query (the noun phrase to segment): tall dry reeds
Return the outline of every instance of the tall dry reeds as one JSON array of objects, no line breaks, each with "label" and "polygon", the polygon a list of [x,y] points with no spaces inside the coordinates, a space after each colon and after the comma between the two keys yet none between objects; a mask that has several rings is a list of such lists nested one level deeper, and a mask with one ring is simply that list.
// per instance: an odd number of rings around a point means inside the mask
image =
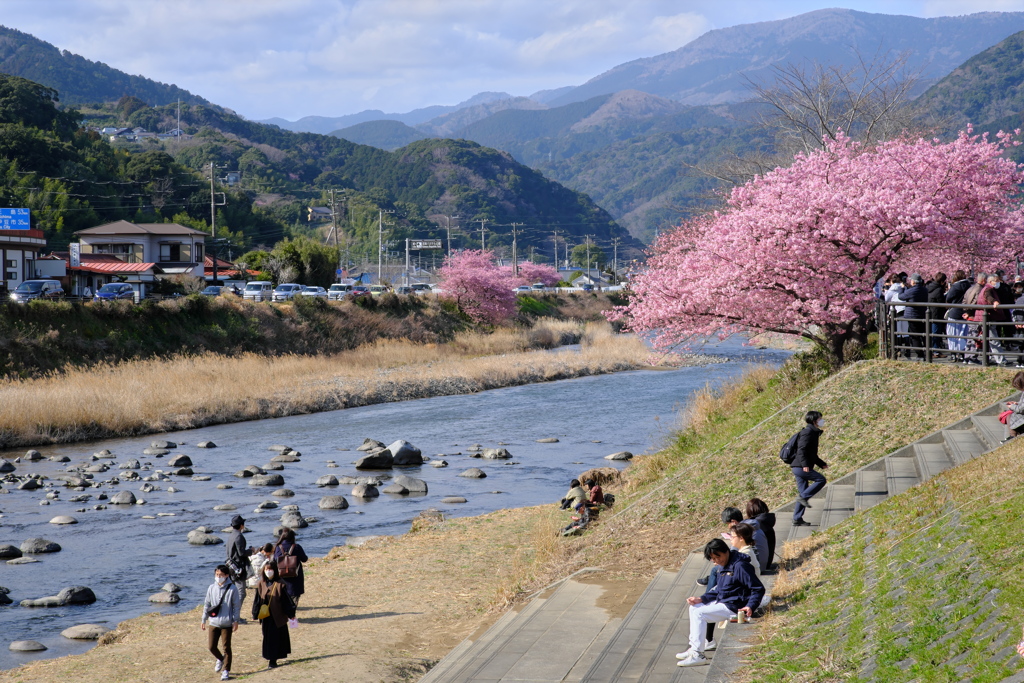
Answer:
[{"label": "tall dry reeds", "polygon": [[102,363],[86,369],[72,367],[34,379],[0,381],[0,447],[68,442],[91,438],[161,432],[222,423],[281,416],[417,398],[468,393],[507,386],[640,368],[647,354],[644,344],[633,337],[593,334],[599,340],[576,353],[550,353],[528,350],[531,331],[504,331],[475,339],[465,335],[448,344],[417,344],[404,340],[383,340],[332,356],[286,356],[271,358],[250,353],[231,358],[212,354],[161,360],[136,360],[118,364]]}]

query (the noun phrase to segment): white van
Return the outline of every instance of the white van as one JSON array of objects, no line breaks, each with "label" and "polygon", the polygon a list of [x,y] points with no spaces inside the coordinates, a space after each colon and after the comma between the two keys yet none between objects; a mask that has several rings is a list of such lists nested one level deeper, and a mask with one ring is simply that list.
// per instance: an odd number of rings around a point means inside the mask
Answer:
[{"label": "white van", "polygon": [[259,302],[260,301],[267,301],[271,300],[273,291],[273,286],[272,282],[264,281],[252,281],[247,283],[243,291],[243,299]]}]

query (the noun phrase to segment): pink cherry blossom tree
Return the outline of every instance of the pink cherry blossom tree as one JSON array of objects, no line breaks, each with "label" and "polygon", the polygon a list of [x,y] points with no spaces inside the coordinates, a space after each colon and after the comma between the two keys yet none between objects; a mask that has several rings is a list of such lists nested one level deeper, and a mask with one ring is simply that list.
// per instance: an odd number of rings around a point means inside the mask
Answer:
[{"label": "pink cherry blossom tree", "polygon": [[653,334],[656,345],[665,348],[740,331],[771,331],[800,335],[824,347],[835,365],[843,364],[849,341],[864,343],[873,309],[872,285],[879,278],[904,264],[933,264],[937,267],[981,267],[1011,261],[1021,248],[1024,223],[1016,197],[1024,172],[1001,155],[1011,136],[1000,134],[995,142],[966,131],[951,143],[922,139],[895,139],[864,148],[841,135],[822,150],[797,156],[791,167],[776,169],[732,191],[723,210],[696,218],[663,235],[652,248],[646,269],[633,280],[631,302],[610,315],[625,319],[629,328]]},{"label": "pink cherry blossom tree", "polygon": [[557,270],[552,266],[525,261],[518,264],[519,275],[515,276],[511,265],[502,267],[502,271],[506,274],[513,288],[522,285],[531,285],[539,282],[548,287],[555,285],[562,279]]},{"label": "pink cherry blossom tree", "polygon": [[440,286],[447,296],[453,299],[465,313],[478,323],[496,324],[508,319],[516,312],[516,296],[513,290],[516,285],[502,269],[495,265],[492,252],[483,250],[464,250],[449,255],[440,270]]}]

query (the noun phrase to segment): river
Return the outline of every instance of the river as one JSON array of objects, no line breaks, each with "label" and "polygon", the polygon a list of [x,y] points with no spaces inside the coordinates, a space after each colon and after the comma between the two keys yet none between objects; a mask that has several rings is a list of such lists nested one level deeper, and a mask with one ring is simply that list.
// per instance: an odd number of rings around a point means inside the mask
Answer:
[{"label": "river", "polygon": [[[0,585],[9,588],[14,604],[0,608],[0,626],[8,640],[39,640],[50,649],[34,654],[14,653],[0,646],[0,668],[7,669],[30,660],[86,651],[92,641],[70,641],[59,633],[74,624],[97,623],[113,628],[119,621],[149,612],[189,611],[201,602],[215,565],[224,561],[225,545],[190,546],[186,534],[201,524],[213,527],[220,537],[234,512],[213,511],[214,506],[230,502],[246,520],[248,544],[268,543],[283,510],[253,511],[275,488],[254,488],[232,474],[249,465],[265,465],[274,454],[267,447],[283,443],[302,453],[301,462],[287,464],[281,473],[295,497],[278,499],[280,506],[294,504],[317,521],[296,533],[308,555],[319,556],[352,537],[404,533],[417,513],[433,506],[448,515],[465,516],[556,501],[567,491],[569,480],[590,467],[625,465],[602,458],[623,449],[639,454],[658,448],[679,424],[679,410],[690,395],[707,383],[718,384],[741,373],[748,361],[780,363],[790,352],[752,348],[730,339],[706,350],[731,359],[726,363],[667,371],[637,371],[494,390],[471,395],[432,398],[139,437],[39,448],[44,457],[69,456],[68,464],[48,460],[18,463],[18,471],[54,476],[68,467],[89,464],[92,453],[107,448],[116,455],[109,472],[94,476],[103,481],[118,475],[116,464],[135,458],[153,471],[171,469],[163,459],[142,455],[153,439],[185,443],[171,454],[184,453],[193,460],[195,474],[210,476],[210,482],[175,476],[173,482],[154,482],[161,490],[142,494],[139,481],[86,489],[93,498],[84,504],[67,501],[79,492],[54,486],[60,499],[41,506],[47,490],[14,491],[0,498],[0,543],[20,544],[26,539],[39,536],[61,544],[62,552],[34,556],[40,563],[0,566]],[[430,493],[418,496],[383,495],[366,501],[350,496],[351,486],[317,488],[314,483],[321,474],[360,475],[352,465],[365,436],[389,443],[400,438],[411,442],[432,459],[443,457],[450,466],[405,468],[393,471],[426,480]],[[90,586],[99,598],[93,605],[22,609],[19,600],[54,595],[66,586]],[[146,504],[93,510],[99,492],[111,495],[120,490],[132,490]],[[473,459],[466,450],[473,443],[495,448],[501,442],[514,455],[511,461]],[[178,605],[156,605],[146,599],[169,581],[184,586]],[[320,497],[344,494],[351,505],[347,510],[318,510]],[[486,479],[469,479],[456,476],[472,466],[486,471]],[[73,515],[79,524],[60,526],[48,523],[55,515]],[[468,503],[444,505],[439,500],[452,495],[466,497]],[[217,449],[198,449],[197,442],[215,441]],[[559,443],[541,444],[536,439],[558,437]],[[0,454],[10,460],[24,452]],[[164,490],[170,485],[182,490],[173,494]]]}]

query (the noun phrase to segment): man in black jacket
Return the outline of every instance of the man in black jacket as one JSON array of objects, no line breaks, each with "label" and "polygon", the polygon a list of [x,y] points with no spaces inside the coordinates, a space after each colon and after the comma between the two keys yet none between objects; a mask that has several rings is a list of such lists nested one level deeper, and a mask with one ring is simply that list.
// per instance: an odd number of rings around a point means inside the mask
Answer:
[{"label": "man in black jacket", "polygon": [[226,552],[226,564],[232,574],[231,579],[238,589],[240,594],[240,605],[244,601],[246,593],[246,579],[250,568],[249,559],[249,552],[243,532],[245,520],[239,515],[234,515],[231,520],[230,524],[232,531],[228,538]]},{"label": "man in black jacket", "polygon": [[[952,352],[960,352],[953,354],[953,361],[962,361],[966,357],[962,354],[967,348],[969,329],[968,325],[963,318],[964,312],[963,308],[949,308],[945,314],[946,320],[947,348]],[[973,281],[967,277],[963,270],[956,270],[953,276],[954,281],[949,288],[945,295],[945,303],[961,304],[967,291],[972,286]]]},{"label": "man in black jacket", "polygon": [[[928,293],[927,300],[929,304],[945,304],[945,293],[947,281],[947,274],[939,272],[925,285]],[[943,320],[945,312],[944,308],[932,308],[931,313],[931,332],[933,336],[931,340],[931,348],[936,349],[945,349],[944,340],[941,335],[945,332],[945,324]],[[945,357],[940,353],[936,353],[934,357]]]},{"label": "man in black jacket", "polygon": [[676,654],[677,665],[683,667],[705,665],[709,662],[704,655],[707,624],[729,619],[742,612],[749,618],[760,603],[765,593],[765,588],[753,570],[749,556],[728,547],[722,539],[714,539],[705,545],[704,557],[719,567],[718,586],[701,596],[688,598],[690,623],[689,650]]},{"label": "man in black jacket", "polygon": [[806,427],[799,433],[794,459],[790,464],[796,481],[798,497],[793,514],[793,526],[811,525],[803,519],[804,510],[811,507],[809,500],[826,485],[826,478],[813,468],[818,467],[824,469],[829,466],[818,457],[818,442],[824,423],[822,415],[819,411],[809,411],[805,416]]},{"label": "man in black jacket", "polygon": [[[905,352],[908,357],[912,357],[918,349],[922,360],[925,358],[924,349],[925,320],[926,312],[925,307],[907,306],[904,311],[904,318],[908,320],[909,332],[909,345],[914,348]],[[927,303],[928,299],[928,292],[923,282],[923,277],[917,273],[913,273],[908,280],[910,286],[900,295],[900,299],[905,302]]]}]

